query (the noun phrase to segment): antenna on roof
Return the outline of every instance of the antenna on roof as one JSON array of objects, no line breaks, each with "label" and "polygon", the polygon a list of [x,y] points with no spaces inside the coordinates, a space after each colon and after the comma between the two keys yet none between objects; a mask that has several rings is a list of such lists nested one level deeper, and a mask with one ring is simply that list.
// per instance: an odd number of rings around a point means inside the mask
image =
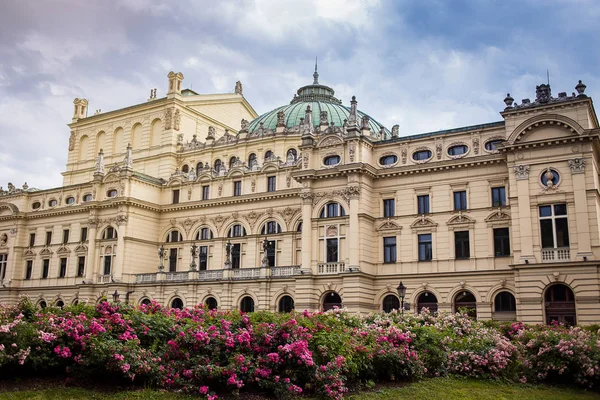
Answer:
[{"label": "antenna on roof", "polygon": [[313,75],[314,81],[313,80],[313,85],[317,85],[319,84],[318,79],[319,75],[317,71],[317,61],[318,57],[316,57],[315,62],[315,71]]},{"label": "antenna on roof", "polygon": [[549,78],[549,71],[547,68],[547,81],[548,87],[550,85]]}]

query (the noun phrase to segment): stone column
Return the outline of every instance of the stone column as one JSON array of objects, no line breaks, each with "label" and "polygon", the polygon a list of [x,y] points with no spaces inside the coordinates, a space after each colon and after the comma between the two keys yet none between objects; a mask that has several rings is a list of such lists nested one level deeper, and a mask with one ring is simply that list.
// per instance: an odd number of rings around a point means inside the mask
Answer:
[{"label": "stone column", "polygon": [[301,270],[305,273],[316,273],[316,264],[313,269],[312,261],[313,259],[312,248],[312,244],[313,236],[311,218],[312,220],[312,205],[313,197],[311,192],[302,192],[301,197],[303,202],[302,209],[302,249],[302,259]]},{"label": "stone column", "polygon": [[88,237],[88,250],[86,258],[85,277],[86,282],[92,283],[93,281],[95,271],[97,262],[96,257],[96,240],[98,219],[91,218],[88,222],[89,226]]},{"label": "stone column", "polygon": [[533,252],[532,220],[530,206],[529,183],[529,165],[518,165],[514,167],[517,183],[518,210],[519,216],[518,224],[520,231],[520,237],[521,253],[519,261],[525,264],[526,260],[535,263],[536,259]]},{"label": "stone column", "polygon": [[589,219],[585,177],[585,168],[586,160],[583,158],[576,158],[568,161],[572,174],[575,208],[575,218],[577,229],[577,234],[578,250],[576,255],[576,259],[581,260],[585,257],[590,260],[594,257],[591,248],[591,236]]},{"label": "stone column", "polygon": [[360,269],[359,262],[360,256],[359,243],[360,234],[358,212],[359,206],[360,188],[357,186],[352,186],[347,188],[347,192],[349,196],[350,209],[349,212],[349,225],[348,234],[346,238],[348,246],[349,256],[349,267]]},{"label": "stone column", "polygon": [[124,247],[124,241],[127,218],[126,216],[122,216],[122,218],[117,220],[117,252],[115,258],[115,262],[114,267],[112,271],[113,278],[117,278],[122,280],[123,269],[125,248]]}]

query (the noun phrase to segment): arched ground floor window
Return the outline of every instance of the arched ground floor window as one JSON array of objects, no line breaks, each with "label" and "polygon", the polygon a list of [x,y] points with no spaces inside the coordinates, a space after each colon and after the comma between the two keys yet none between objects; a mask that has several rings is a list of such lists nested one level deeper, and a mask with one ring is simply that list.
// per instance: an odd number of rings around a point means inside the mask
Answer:
[{"label": "arched ground floor window", "polygon": [[466,312],[470,317],[475,318],[477,317],[476,302],[475,296],[470,292],[466,290],[462,290],[454,296],[454,303],[453,312]]},{"label": "arched ground floor window", "polygon": [[507,291],[501,291],[495,296],[494,301],[494,308],[493,319],[502,321],[515,320],[516,318],[516,300],[513,294]]},{"label": "arched ground floor window", "polygon": [[206,307],[210,310],[217,309],[218,305],[218,304],[217,300],[213,297],[208,297],[207,299],[206,297],[205,303]]},{"label": "arched ground floor window", "polygon": [[333,291],[328,293],[323,297],[323,301],[322,305],[323,307],[323,311],[326,311],[334,308],[335,307],[341,308],[342,306],[342,300],[338,293]]},{"label": "arched ground floor window", "polygon": [[182,309],[183,309],[184,305],[183,300],[177,297],[171,301],[171,308]]},{"label": "arched ground floor window", "polygon": [[546,324],[550,324],[554,322],[564,323],[568,325],[576,325],[576,312],[575,297],[573,291],[567,286],[563,284],[555,284],[550,286],[546,289],[544,297],[545,303]]},{"label": "arched ground floor window", "polygon": [[249,296],[244,296],[240,302],[240,311],[246,313],[254,312],[255,305],[254,304],[254,300]]},{"label": "arched ground floor window", "polygon": [[279,312],[288,313],[294,310],[294,301],[292,297],[287,295],[281,297],[278,303],[278,310]]},{"label": "arched ground floor window", "polygon": [[423,308],[427,308],[431,313],[436,313],[438,310],[438,301],[436,296],[432,292],[426,291],[421,293],[417,299],[417,304],[416,313],[420,313]]},{"label": "arched ground floor window", "polygon": [[400,301],[396,295],[390,294],[386,296],[385,296],[382,303],[382,308],[384,312],[388,313],[394,310],[400,310]]}]

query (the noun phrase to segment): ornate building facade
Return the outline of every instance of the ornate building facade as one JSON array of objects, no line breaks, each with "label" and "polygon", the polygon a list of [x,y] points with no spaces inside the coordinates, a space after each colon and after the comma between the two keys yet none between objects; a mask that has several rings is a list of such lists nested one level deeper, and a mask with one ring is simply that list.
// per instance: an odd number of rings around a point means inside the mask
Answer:
[{"label": "ornate building facade", "polygon": [[182,87],[183,74],[170,72],[167,97],[157,98],[155,88],[146,103],[87,117],[88,100],[75,98],[63,187],[45,190],[9,187],[0,191],[0,302],[13,304],[26,295],[42,307],[115,297],[138,304],[154,300],[172,307],[187,307],[202,303],[227,309],[287,311],[291,309],[327,309],[337,305],[359,313],[401,307],[396,288],[401,280],[407,287],[404,309],[456,310],[463,307],[479,318],[541,323],[556,320],[568,323],[591,324],[600,321],[600,131],[593,105],[580,80],[571,96],[561,92],[553,98],[549,84],[537,86],[535,100],[524,99],[519,105],[507,94],[501,121],[411,136],[400,136],[397,124],[389,130],[358,109],[355,98],[345,107],[330,87],[320,84],[316,70],[313,83],[300,88],[289,104],[259,116],[245,99],[239,81],[232,94],[201,95]]}]

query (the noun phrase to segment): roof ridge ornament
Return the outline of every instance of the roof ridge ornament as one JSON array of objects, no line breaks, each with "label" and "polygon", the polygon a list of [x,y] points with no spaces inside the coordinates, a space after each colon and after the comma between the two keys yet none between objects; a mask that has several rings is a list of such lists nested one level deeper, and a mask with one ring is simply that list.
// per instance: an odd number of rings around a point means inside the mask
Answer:
[{"label": "roof ridge ornament", "polygon": [[313,85],[317,85],[319,84],[318,80],[319,76],[317,69],[318,69],[318,65],[317,64],[318,59],[316,56],[315,63],[315,70],[313,75],[314,81],[313,80]]}]

